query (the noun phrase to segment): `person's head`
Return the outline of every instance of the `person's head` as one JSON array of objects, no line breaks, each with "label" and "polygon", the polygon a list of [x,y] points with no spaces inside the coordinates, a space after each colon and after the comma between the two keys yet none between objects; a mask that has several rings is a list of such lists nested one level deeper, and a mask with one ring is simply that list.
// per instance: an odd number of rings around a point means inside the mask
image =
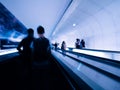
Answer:
[{"label": "person's head", "polygon": [[33,36],[34,32],[35,31],[31,28],[30,28],[27,30],[28,36]]},{"label": "person's head", "polygon": [[44,28],[42,26],[38,26],[37,31],[37,32],[39,35],[43,35],[45,32]]},{"label": "person's head", "polygon": [[65,44],[65,41],[61,42],[64,44]]},{"label": "person's head", "polygon": [[81,40],[77,38],[76,41],[79,42]]}]

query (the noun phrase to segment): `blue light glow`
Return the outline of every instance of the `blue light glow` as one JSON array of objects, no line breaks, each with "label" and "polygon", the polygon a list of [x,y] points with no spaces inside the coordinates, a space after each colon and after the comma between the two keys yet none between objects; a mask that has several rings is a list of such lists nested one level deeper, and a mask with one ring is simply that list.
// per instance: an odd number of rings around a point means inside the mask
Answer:
[{"label": "blue light glow", "polygon": [[18,52],[17,49],[9,49],[5,50],[0,50],[0,56],[12,53]]}]

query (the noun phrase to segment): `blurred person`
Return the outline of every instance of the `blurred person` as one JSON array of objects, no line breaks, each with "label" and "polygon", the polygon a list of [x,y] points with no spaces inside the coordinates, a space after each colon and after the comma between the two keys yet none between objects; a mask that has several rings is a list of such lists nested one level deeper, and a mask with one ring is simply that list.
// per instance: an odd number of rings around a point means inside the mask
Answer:
[{"label": "blurred person", "polygon": [[39,37],[38,38],[34,40],[33,45],[33,62],[35,63],[36,61],[36,65],[38,62],[38,64],[47,63],[51,53],[51,50],[49,41],[44,35],[45,31],[43,27],[42,26],[38,26],[37,31]]},{"label": "blurred person", "polygon": [[77,38],[75,44],[75,48],[80,49],[81,47],[80,43],[80,39]]},{"label": "blurred person", "polygon": [[31,28],[30,27],[27,31],[28,34],[27,37],[24,38],[19,44],[17,48],[17,50],[18,50],[20,54],[20,55],[19,61],[20,60],[19,64],[22,60],[21,66],[23,66],[20,68],[24,69],[22,71],[23,75],[21,77],[25,78],[23,79],[23,83],[21,83],[25,85],[28,90],[30,90],[27,88],[31,88],[29,87],[31,83],[32,69],[32,61],[31,57],[32,53],[31,44],[33,42],[34,38],[34,30]]},{"label": "blurred person", "polygon": [[59,49],[58,48],[59,43],[55,42],[54,47],[55,45],[55,50]]},{"label": "blurred person", "polygon": [[22,58],[26,64],[31,63],[31,57],[30,57],[32,53],[31,48],[31,46],[30,48],[32,41],[33,43],[34,37],[34,30],[31,28],[30,27],[27,31],[27,35],[28,33],[27,37],[24,38],[19,44],[17,48],[17,49],[22,57]]},{"label": "blurred person", "polygon": [[[51,49],[49,41],[44,35],[45,31],[43,27],[42,26],[38,26],[37,31],[37,33],[39,37],[36,39],[34,41],[32,46],[33,50],[33,59],[32,57],[33,61],[33,67],[32,71],[33,69],[33,73],[32,76],[33,74],[32,83],[32,90],[39,90],[37,89],[42,90],[48,90],[50,88],[49,85],[50,81],[49,80],[49,76],[51,68],[51,60],[50,62]],[[47,84],[47,88],[46,86]]]},{"label": "blurred person", "polygon": [[85,48],[85,42],[83,38],[80,43],[81,47],[84,48]]},{"label": "blurred person", "polygon": [[61,49],[64,54],[66,49],[66,44],[64,40],[61,45]]}]

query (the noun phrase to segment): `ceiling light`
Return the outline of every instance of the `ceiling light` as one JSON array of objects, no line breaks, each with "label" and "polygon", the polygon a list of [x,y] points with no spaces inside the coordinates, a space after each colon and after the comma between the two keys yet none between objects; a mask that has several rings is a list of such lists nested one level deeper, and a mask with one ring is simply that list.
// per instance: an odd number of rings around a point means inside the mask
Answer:
[{"label": "ceiling light", "polygon": [[77,25],[75,24],[74,22],[73,27]]}]

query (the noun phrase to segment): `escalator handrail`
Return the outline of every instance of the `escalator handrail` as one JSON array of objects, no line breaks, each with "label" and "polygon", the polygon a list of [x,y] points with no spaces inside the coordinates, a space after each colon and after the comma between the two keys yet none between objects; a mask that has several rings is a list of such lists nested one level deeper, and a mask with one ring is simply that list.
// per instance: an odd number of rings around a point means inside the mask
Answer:
[{"label": "escalator handrail", "polygon": [[[106,75],[111,78],[112,78],[117,81],[120,81],[120,77],[113,74],[113,73],[105,71],[105,70],[99,68],[89,64],[85,62],[80,60],[77,58],[75,58],[69,55],[65,54],[64,55],[69,57],[73,59],[78,62],[82,63],[88,66],[89,67],[93,68],[93,69],[102,73]],[[63,54],[63,52],[59,50],[57,51],[62,54]],[[120,65],[118,65],[119,66],[120,68]]]}]

